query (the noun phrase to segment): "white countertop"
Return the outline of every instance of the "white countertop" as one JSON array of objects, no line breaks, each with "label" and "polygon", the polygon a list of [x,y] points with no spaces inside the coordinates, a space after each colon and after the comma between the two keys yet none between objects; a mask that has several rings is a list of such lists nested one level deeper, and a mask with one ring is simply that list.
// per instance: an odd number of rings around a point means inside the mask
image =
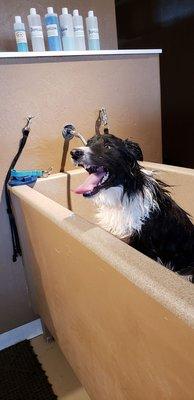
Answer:
[{"label": "white countertop", "polygon": [[83,56],[83,57],[87,56],[91,56],[122,55],[151,55],[163,53],[161,49],[133,49],[131,50],[104,50],[88,51],[90,50],[82,51],[56,51],[34,52],[0,52],[0,58],[25,58],[46,57],[74,57],[79,56],[77,57]]}]

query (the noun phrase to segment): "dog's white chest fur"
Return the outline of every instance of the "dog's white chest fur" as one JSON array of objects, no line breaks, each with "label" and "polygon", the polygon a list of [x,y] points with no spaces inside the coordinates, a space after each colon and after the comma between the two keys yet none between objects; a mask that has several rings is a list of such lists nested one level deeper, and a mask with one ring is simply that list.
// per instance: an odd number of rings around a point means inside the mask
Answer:
[{"label": "dog's white chest fur", "polygon": [[97,215],[96,215],[99,225],[106,230],[119,238],[130,237],[135,231],[140,232],[145,219],[149,217],[150,212],[158,207],[158,205],[155,201],[151,192],[146,188],[144,192],[144,197],[140,192],[129,199],[126,193],[123,197],[123,188],[120,186],[102,190],[94,197],[94,201],[98,208]]}]

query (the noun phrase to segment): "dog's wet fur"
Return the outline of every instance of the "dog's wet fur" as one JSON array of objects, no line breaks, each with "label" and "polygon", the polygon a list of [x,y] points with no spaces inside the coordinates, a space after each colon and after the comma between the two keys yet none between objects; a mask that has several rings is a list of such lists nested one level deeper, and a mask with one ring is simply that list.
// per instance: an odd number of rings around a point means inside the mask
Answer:
[{"label": "dog's wet fur", "polygon": [[187,276],[190,281],[194,283],[194,227],[189,216],[170,196],[167,185],[154,177],[153,173],[144,169],[138,162],[143,160],[142,151],[138,144],[129,140],[123,140],[108,133],[102,135],[97,134],[87,141],[87,146],[72,150],[71,155],[74,163],[85,168],[89,173],[88,183],[76,192],[93,199],[97,206],[97,217],[101,226],[111,233],[126,241],[131,246],[178,274]]}]

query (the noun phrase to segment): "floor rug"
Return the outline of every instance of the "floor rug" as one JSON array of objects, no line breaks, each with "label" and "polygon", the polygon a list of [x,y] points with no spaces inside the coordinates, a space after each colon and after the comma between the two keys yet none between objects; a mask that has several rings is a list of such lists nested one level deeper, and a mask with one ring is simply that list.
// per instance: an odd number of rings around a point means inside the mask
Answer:
[{"label": "floor rug", "polygon": [[29,341],[26,340],[15,345],[0,351],[0,400],[56,400],[57,396],[55,395],[44,371],[41,366],[35,353]]}]

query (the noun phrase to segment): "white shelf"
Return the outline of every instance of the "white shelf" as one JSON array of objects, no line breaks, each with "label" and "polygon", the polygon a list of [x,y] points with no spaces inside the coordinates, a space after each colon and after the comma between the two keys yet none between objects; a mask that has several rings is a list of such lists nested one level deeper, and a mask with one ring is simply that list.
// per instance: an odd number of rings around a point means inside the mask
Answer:
[{"label": "white shelf", "polygon": [[90,50],[82,51],[56,51],[34,52],[0,52],[0,58],[26,58],[47,57],[74,57],[79,56],[77,57],[84,56],[82,57],[89,56],[96,56],[117,55],[141,55],[158,54],[162,53],[162,49],[135,49],[133,50],[106,50],[88,51]]}]

